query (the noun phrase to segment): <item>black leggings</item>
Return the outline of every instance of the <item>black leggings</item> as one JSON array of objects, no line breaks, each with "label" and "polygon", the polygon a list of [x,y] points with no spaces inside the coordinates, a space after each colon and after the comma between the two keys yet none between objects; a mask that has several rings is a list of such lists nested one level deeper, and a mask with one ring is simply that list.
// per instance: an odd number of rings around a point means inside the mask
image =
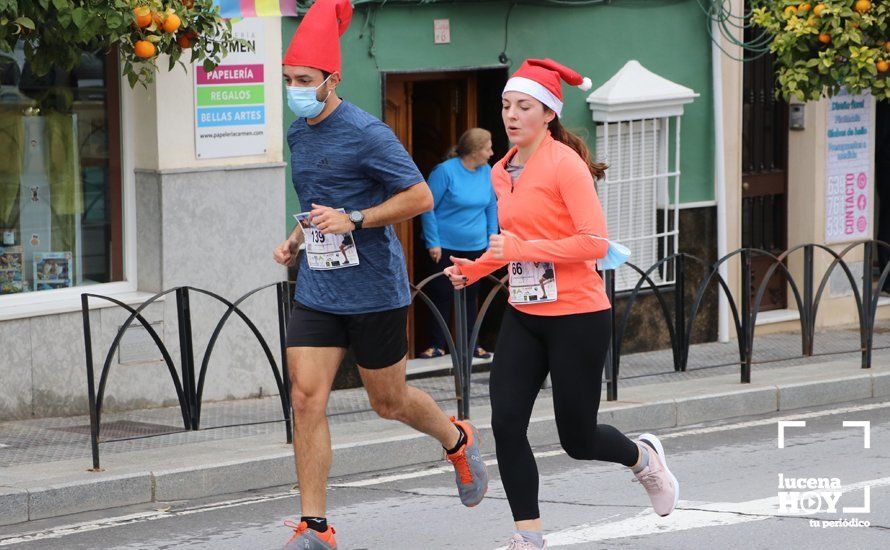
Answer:
[{"label": "black leggings", "polygon": [[499,470],[515,521],[540,518],[538,503],[538,471],[527,436],[527,428],[535,399],[548,373],[551,377],[556,422],[561,445],[570,457],[581,460],[599,460],[633,466],[638,461],[639,453],[635,443],[613,426],[597,424],[604,364],[610,337],[610,314],[608,310],[591,313],[549,317],[525,314],[507,306],[500,330],[490,382],[492,420]]}]

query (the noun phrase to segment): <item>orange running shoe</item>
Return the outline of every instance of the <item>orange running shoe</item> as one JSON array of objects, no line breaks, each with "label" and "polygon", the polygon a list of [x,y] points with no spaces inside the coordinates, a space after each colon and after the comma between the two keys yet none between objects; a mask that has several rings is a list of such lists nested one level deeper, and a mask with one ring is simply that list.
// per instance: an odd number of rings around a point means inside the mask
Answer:
[{"label": "orange running shoe", "polygon": [[330,526],[325,532],[321,533],[309,528],[306,522],[295,523],[290,521],[285,521],[285,525],[293,529],[295,533],[283,549],[286,550],[335,550],[337,546],[334,529]]}]

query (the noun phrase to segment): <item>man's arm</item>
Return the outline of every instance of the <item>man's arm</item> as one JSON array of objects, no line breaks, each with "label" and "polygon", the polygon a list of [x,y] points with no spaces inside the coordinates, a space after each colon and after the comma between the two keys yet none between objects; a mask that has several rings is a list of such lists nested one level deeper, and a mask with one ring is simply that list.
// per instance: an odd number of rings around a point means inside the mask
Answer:
[{"label": "man's arm", "polygon": [[432,194],[426,181],[420,183],[394,195],[379,205],[363,211],[365,218],[362,227],[380,227],[390,225],[413,218],[425,212],[432,210],[434,202]]},{"label": "man's arm", "polygon": [[273,251],[273,259],[281,265],[290,266],[294,265],[298,257],[299,249],[304,240],[304,235],[299,222],[290,236]]},{"label": "man's arm", "polygon": [[[357,158],[360,168],[368,178],[377,182],[385,189],[390,198],[378,205],[363,210],[364,220],[361,224],[363,228],[383,227],[410,219],[433,208],[434,201],[430,190],[412,159],[389,127],[379,121],[364,128],[364,147]],[[355,226],[348,218],[348,214],[340,213],[332,208],[339,205],[320,205],[312,204],[312,222],[324,234],[338,234],[354,230]]]},{"label": "man's arm", "polygon": [[297,223],[293,231],[287,239],[292,245],[297,247],[303,243],[305,237],[301,225]]},{"label": "man's arm", "polygon": [[[433,208],[433,197],[426,182],[421,182],[393,195],[379,205],[363,210],[364,217],[363,228],[382,227],[410,219]],[[340,234],[355,230],[354,224],[350,221],[347,213],[342,213],[331,207],[322,205],[312,204],[312,209],[310,214],[313,224],[324,234]]]}]

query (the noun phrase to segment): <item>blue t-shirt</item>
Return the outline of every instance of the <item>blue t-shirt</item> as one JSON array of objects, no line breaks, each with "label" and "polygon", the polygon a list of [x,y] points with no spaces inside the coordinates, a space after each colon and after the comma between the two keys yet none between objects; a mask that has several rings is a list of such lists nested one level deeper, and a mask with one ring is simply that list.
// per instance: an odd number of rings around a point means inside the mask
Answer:
[{"label": "blue t-shirt", "polygon": [[461,251],[475,251],[488,249],[488,236],[498,233],[497,201],[491,182],[491,168],[486,164],[471,171],[464,166],[458,156],[436,166],[429,176],[428,183],[434,198],[435,205],[433,210],[422,215],[423,233],[427,248],[438,247]]},{"label": "blue t-shirt", "polygon": [[[296,120],[288,130],[287,139],[290,150],[293,184],[304,211],[309,211],[313,203],[347,211],[362,210],[379,205],[395,194],[423,181],[422,176],[410,156],[387,125],[354,105],[344,100],[327,118],[315,125],[309,125],[304,117]],[[353,235],[359,258],[359,266],[323,271],[309,269],[306,257],[302,255],[295,296],[296,300],[309,308],[336,314],[357,314],[391,310],[409,305],[411,300],[405,260],[400,243],[392,226],[356,230]]]}]

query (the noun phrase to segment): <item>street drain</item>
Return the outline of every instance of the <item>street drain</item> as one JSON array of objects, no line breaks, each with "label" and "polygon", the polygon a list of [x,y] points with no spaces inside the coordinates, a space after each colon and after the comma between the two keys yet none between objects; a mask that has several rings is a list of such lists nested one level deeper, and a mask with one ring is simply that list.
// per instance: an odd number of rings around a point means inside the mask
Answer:
[{"label": "street drain", "polygon": [[[175,433],[184,431],[181,426],[174,426],[126,420],[120,420],[101,424],[100,430],[100,438],[104,440],[127,438]],[[54,430],[85,435],[90,435],[91,429],[90,424],[81,425],[57,428],[50,428]]]}]

